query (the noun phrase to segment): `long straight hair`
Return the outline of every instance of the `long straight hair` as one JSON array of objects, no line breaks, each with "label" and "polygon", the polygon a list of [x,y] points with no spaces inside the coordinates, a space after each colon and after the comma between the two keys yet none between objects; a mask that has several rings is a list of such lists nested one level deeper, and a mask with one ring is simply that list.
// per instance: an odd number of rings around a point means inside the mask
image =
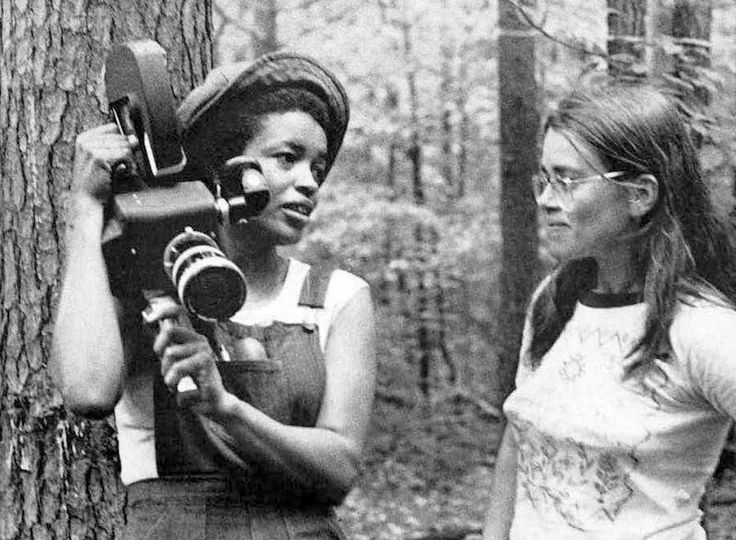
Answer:
[{"label": "long straight hair", "polygon": [[[659,183],[658,200],[642,222],[642,228],[633,241],[634,276],[643,287],[643,300],[647,306],[644,334],[628,356],[641,352],[627,367],[627,374],[665,351],[669,344],[668,335],[678,302],[709,296],[731,306],[736,304],[736,247],[731,223],[715,211],[688,128],[675,103],[649,85],[610,84],[603,87],[576,91],[563,100],[546,121],[545,131],[552,129],[585,142],[597,153],[609,170],[629,172],[633,176],[651,173]],[[535,299],[531,314],[532,339],[530,353],[532,365],[536,366],[558,338],[572,314],[579,298],[596,286],[597,264],[591,259],[578,259],[562,263]]]}]

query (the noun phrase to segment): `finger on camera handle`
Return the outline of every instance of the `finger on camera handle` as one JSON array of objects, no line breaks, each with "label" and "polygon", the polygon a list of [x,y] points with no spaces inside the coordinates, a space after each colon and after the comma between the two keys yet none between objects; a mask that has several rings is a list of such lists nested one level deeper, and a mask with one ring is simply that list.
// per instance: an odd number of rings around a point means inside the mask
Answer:
[{"label": "finger on camera handle", "polygon": [[180,303],[173,297],[163,291],[143,291],[144,296],[149,305],[143,310],[141,314],[145,323],[152,324],[164,320],[168,320],[186,328],[192,328],[191,322]]},{"label": "finger on camera handle", "polygon": [[[182,311],[181,307],[174,298],[161,292],[153,291],[145,291],[144,295],[148,301],[148,306],[142,313],[143,320],[148,324],[158,323],[159,332],[165,331],[177,324],[191,328],[191,324],[187,316]],[[179,393],[197,391],[197,387],[191,376],[184,376],[177,384],[177,389]]]},{"label": "finger on camera handle", "polygon": [[[199,389],[198,388],[192,377],[188,375],[186,375],[179,380],[176,386],[178,393],[195,392]],[[172,327],[177,324],[176,319],[172,318],[163,318],[158,320],[159,331],[164,331]]]}]

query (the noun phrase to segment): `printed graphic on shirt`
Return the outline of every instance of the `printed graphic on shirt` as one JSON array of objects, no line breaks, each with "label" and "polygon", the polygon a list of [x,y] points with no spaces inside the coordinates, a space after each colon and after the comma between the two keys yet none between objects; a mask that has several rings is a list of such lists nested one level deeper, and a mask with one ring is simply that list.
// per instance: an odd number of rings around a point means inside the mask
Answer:
[{"label": "printed graphic on shirt", "polygon": [[651,436],[645,423],[632,421],[637,415],[632,412],[631,389],[620,383],[626,355],[635,343],[630,335],[594,325],[576,325],[572,323],[543,361],[538,373],[525,383],[510,400],[508,414],[517,434],[518,450],[519,495],[525,498],[540,514],[556,521],[560,519],[575,530],[594,530],[607,523],[612,523],[632,499],[634,492],[631,475],[638,467],[637,449]]},{"label": "printed graphic on shirt", "polygon": [[636,458],[630,450],[617,453],[596,450],[569,439],[561,442],[536,431],[527,422],[519,426],[518,467],[522,491],[536,509],[544,514],[559,514],[572,529],[584,530],[593,522],[614,520],[623,507],[634,493],[629,481],[629,471],[636,467]]}]

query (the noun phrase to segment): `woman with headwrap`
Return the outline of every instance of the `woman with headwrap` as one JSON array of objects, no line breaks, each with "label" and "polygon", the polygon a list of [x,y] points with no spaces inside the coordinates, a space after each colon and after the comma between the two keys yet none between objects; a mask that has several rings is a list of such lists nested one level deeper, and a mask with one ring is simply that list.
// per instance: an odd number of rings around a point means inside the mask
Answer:
[{"label": "woman with headwrap", "polygon": [[[83,415],[101,417],[115,411],[123,482],[128,486],[126,538],[344,538],[331,509],[346,496],[355,479],[370,412],[375,374],[372,307],[368,287],[362,279],[341,270],[327,273],[276,253],[279,246],[297,243],[315,207],[319,189],[334,161],[348,125],[348,97],[335,76],[311,59],[287,52],[264,56],[251,65],[238,64],[217,68],[184,100],[179,109],[189,174],[211,181],[214,190],[227,173],[245,160],[257,160],[272,196],[268,205],[258,217],[234,224],[224,223],[217,232],[217,243],[244,274],[248,292],[244,305],[229,321],[211,326],[206,336],[194,329],[173,303],[159,304],[146,314],[148,323],[177,316],[182,324],[166,326],[153,338],[143,328],[139,304],[112,294],[100,241],[110,188],[110,171],[117,163],[131,159],[134,145],[111,124],[90,130],[78,136],[71,199],[72,214],[67,233],[68,259],[54,332],[53,368],[68,408]],[[194,379],[196,390],[177,393],[177,384],[186,377]]]}]

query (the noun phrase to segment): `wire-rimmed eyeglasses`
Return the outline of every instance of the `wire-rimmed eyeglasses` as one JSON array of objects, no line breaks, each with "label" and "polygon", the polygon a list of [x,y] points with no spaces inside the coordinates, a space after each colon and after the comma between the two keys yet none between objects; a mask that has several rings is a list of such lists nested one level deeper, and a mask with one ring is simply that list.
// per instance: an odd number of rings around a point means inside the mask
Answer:
[{"label": "wire-rimmed eyeglasses", "polygon": [[576,178],[572,178],[555,173],[549,173],[544,170],[532,176],[532,186],[535,199],[539,202],[546,187],[551,186],[553,192],[560,200],[569,201],[572,196],[574,186],[578,184],[592,181],[597,179],[612,180],[630,174],[622,171],[615,171]]}]

